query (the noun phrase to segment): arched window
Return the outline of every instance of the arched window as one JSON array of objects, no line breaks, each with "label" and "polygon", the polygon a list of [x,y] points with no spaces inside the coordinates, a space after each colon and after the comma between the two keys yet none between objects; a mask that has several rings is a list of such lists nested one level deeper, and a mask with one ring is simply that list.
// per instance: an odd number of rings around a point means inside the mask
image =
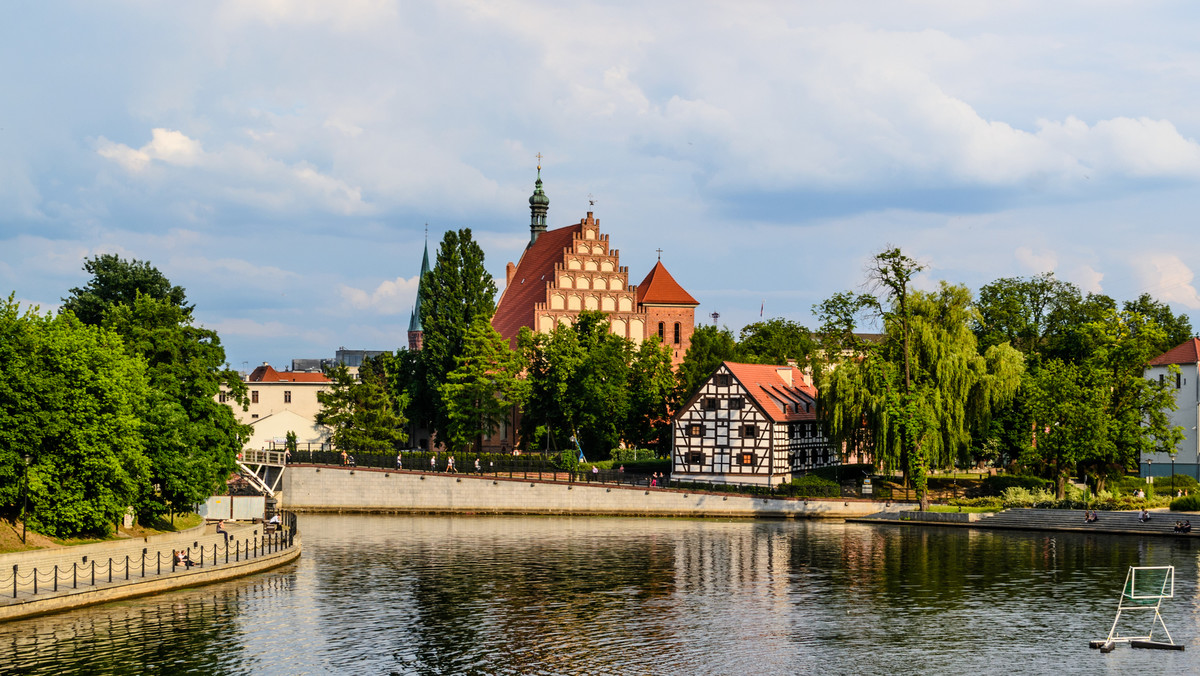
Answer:
[{"label": "arched window", "polygon": [[658,322],[658,336],[660,340],[665,342],[665,324],[662,322]]},{"label": "arched window", "polygon": [[674,343],[678,345],[681,341],[681,327],[679,321],[674,324]]}]

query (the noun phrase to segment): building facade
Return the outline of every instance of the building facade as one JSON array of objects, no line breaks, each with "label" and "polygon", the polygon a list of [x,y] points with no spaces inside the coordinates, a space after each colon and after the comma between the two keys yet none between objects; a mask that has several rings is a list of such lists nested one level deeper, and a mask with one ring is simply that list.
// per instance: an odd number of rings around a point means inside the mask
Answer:
[{"label": "building facade", "polygon": [[249,403],[246,411],[224,392],[218,394],[218,401],[230,405],[238,421],[252,426],[252,434],[245,447],[249,449],[269,448],[280,443],[290,431],[296,434],[299,447],[318,449],[329,441],[330,429],[315,422],[315,417],[321,409],[316,393],[332,389],[332,382],[321,373],[306,372],[278,371],[265,362],[246,377]]},{"label": "building facade", "polygon": [[791,366],[758,365],[724,362],[673,416],[672,481],[777,485],[813,469],[838,464],[838,458],[832,446],[824,436],[816,416],[816,389],[801,371]]},{"label": "building facade", "polygon": [[[1177,410],[1168,413],[1170,424],[1182,427],[1185,437],[1176,448],[1174,459],[1170,453],[1145,453],[1140,460],[1140,472],[1142,476],[1170,476],[1173,471],[1179,474],[1186,474],[1200,481],[1200,438],[1197,427],[1200,422],[1200,339],[1192,338],[1150,361],[1145,371],[1146,378],[1173,385]],[[1176,372],[1172,373],[1172,366],[1177,367]]]},{"label": "building facade", "polygon": [[599,220],[590,212],[576,224],[551,230],[545,226],[549,200],[544,191],[539,168],[534,192],[530,199],[531,216],[530,241],[518,262],[507,264],[505,284],[492,321],[493,326],[514,348],[519,330],[523,325],[538,333],[550,333],[558,324],[571,323],[583,309],[601,311],[608,316],[611,332],[639,344],[653,335],[662,336],[664,344],[671,346],[674,365],[682,361],[694,329],[694,312],[699,303],[675,281],[660,260],[638,286],[630,284],[628,268],[621,265],[619,250],[611,247],[608,235],[601,232]]}]

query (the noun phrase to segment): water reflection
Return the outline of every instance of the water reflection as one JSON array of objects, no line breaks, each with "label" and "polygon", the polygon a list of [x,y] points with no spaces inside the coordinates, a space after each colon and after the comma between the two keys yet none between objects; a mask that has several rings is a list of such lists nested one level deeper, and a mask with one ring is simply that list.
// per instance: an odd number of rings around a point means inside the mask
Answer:
[{"label": "water reflection", "polygon": [[[365,674],[704,673],[1082,673],[1152,668],[1156,671],[1200,671],[1196,545],[1183,540],[903,527],[881,528],[826,522],[725,522],[677,520],[371,516],[305,516],[305,554],[297,564],[255,578],[0,626],[0,671],[7,673],[361,673]],[[1186,653],[1135,652],[1123,647],[1109,656],[1087,649],[1087,641],[1105,635],[1128,565],[1177,565],[1177,598],[1164,606],[1164,618],[1178,640],[1189,643]]]}]

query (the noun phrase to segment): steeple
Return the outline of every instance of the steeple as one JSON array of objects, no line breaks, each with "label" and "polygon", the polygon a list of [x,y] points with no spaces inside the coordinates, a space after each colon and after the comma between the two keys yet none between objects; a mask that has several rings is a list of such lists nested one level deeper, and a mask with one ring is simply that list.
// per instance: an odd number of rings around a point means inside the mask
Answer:
[{"label": "steeple", "polygon": [[426,233],[426,239],[420,275],[414,308],[410,320],[408,332],[409,350],[418,351],[423,348],[423,328],[421,318],[421,309],[423,294],[423,280],[425,275],[429,270],[428,242]]},{"label": "steeple", "polygon": [[540,175],[540,162],[542,155],[538,153],[537,177],[533,194],[529,199],[531,214],[531,236],[530,245],[536,242],[539,236],[547,230],[546,217],[549,204],[549,200],[543,189],[543,184]]}]

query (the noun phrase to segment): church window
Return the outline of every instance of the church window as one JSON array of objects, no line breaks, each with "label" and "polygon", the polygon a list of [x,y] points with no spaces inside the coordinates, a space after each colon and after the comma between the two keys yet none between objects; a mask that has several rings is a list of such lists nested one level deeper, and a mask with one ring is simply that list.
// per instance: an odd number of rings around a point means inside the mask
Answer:
[{"label": "church window", "polygon": [[679,322],[674,322],[674,344],[680,344],[681,340],[681,326]]},{"label": "church window", "polygon": [[284,391],[283,395],[284,399],[284,403],[291,403],[292,400],[291,391]]},{"label": "church window", "polygon": [[661,340],[665,341],[665,324],[662,322],[658,322],[658,336]]}]

